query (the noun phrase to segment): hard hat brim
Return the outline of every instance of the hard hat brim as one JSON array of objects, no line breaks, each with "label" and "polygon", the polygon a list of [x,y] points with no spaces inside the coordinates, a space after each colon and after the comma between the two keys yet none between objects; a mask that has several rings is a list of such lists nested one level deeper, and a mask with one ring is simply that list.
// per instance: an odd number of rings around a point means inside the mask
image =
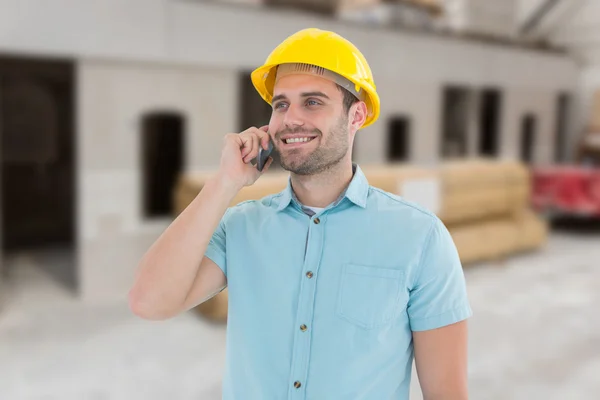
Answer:
[{"label": "hard hat brim", "polygon": [[[265,101],[271,106],[276,75],[275,70],[279,64],[266,64],[252,71],[251,76],[251,80],[255,88],[261,97]],[[368,112],[367,118],[361,127],[361,129],[365,128],[373,123],[379,118],[380,112],[380,100],[375,88],[363,82],[358,81],[351,76],[344,76],[344,77],[363,89],[364,89],[367,95],[364,101],[366,104]],[[327,69],[325,66],[314,64],[315,65]],[[302,63],[302,61],[297,62]]]}]

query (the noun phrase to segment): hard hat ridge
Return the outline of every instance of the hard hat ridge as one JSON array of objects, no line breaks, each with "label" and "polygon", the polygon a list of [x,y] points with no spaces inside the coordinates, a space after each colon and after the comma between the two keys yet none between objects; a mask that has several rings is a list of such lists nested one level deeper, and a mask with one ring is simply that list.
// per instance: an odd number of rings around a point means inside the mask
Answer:
[{"label": "hard hat ridge", "polygon": [[296,32],[287,38],[276,47],[267,58],[264,64],[252,72],[251,79],[254,86],[260,95],[267,103],[271,104],[275,82],[286,74],[308,73],[324,77],[333,81],[366,103],[367,107],[367,116],[363,128],[373,123],[378,119],[380,112],[380,101],[376,88],[371,70],[364,56],[350,41],[331,31],[326,31],[315,28],[309,28]]},{"label": "hard hat ridge", "polygon": [[284,76],[300,74],[313,75],[321,77],[331,81],[337,84],[347,90],[359,100],[364,101],[366,97],[366,93],[360,86],[353,83],[346,78],[334,72],[319,66],[303,63],[285,63],[277,66],[275,83]]}]

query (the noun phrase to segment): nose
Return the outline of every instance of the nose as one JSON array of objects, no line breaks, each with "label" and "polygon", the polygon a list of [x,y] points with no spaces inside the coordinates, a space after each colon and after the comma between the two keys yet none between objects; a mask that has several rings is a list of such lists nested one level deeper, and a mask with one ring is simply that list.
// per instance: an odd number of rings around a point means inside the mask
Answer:
[{"label": "nose", "polygon": [[283,123],[287,129],[292,129],[296,127],[302,126],[304,125],[304,121],[302,116],[301,107],[294,105],[289,105],[285,113]]}]

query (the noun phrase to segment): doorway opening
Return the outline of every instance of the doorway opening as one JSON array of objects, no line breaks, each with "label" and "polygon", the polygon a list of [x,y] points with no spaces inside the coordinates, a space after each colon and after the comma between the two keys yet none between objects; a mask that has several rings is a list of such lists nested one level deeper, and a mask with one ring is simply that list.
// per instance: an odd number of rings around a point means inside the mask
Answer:
[{"label": "doorway opening", "polygon": [[479,122],[479,155],[495,157],[498,155],[500,124],[500,119],[502,103],[502,94],[500,90],[488,88],[482,91],[481,96]]},{"label": "doorway opening", "polygon": [[410,144],[409,138],[410,134],[410,121],[408,117],[404,116],[395,116],[390,119],[388,123],[387,155],[388,162],[401,162],[408,161]]},{"label": "doorway opening", "polygon": [[537,122],[536,117],[532,114],[527,114],[522,118],[521,129],[521,161],[527,164],[531,164],[533,162],[535,141],[536,139],[536,126]]},{"label": "doorway opening", "polygon": [[8,260],[3,274],[8,280],[11,274],[27,266],[10,260],[26,258],[29,265],[42,270],[69,290],[77,291],[78,285],[76,258],[76,162],[75,108],[75,84],[74,63],[70,60],[27,58],[0,55],[0,112],[2,209],[1,213],[2,251],[4,260]]},{"label": "doorway opening", "polygon": [[557,99],[557,110],[555,140],[555,150],[554,154],[555,162],[560,163],[565,163],[568,159],[568,147],[567,138],[569,119],[570,97],[567,93],[560,93]]},{"label": "doorway opening", "polygon": [[142,172],[143,214],[145,218],[166,217],[173,215],[174,206],[173,201],[173,192],[179,176],[184,166],[185,121],[181,114],[170,112],[156,112],[145,115],[142,119],[141,145],[142,153]]},{"label": "doorway opening", "polygon": [[455,86],[444,87],[443,94],[443,102],[442,109],[443,111],[441,141],[441,147],[440,151],[443,158],[450,158],[465,157],[467,154],[467,143],[469,115],[469,89],[465,87]]}]

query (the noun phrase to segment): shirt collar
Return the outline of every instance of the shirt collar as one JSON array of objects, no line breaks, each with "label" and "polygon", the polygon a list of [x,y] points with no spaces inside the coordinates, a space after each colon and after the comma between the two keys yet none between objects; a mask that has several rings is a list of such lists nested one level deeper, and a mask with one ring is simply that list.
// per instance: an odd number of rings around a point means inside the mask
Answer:
[{"label": "shirt collar", "polygon": [[[344,192],[340,196],[331,206],[335,206],[341,202],[345,197],[359,207],[366,208],[369,184],[361,168],[355,163],[352,164],[353,172],[353,177],[350,183]],[[289,206],[291,202],[295,202],[300,207],[302,206],[296,197],[291,185],[291,177],[289,177],[286,188],[281,192],[280,201],[276,211],[281,211]]]}]

